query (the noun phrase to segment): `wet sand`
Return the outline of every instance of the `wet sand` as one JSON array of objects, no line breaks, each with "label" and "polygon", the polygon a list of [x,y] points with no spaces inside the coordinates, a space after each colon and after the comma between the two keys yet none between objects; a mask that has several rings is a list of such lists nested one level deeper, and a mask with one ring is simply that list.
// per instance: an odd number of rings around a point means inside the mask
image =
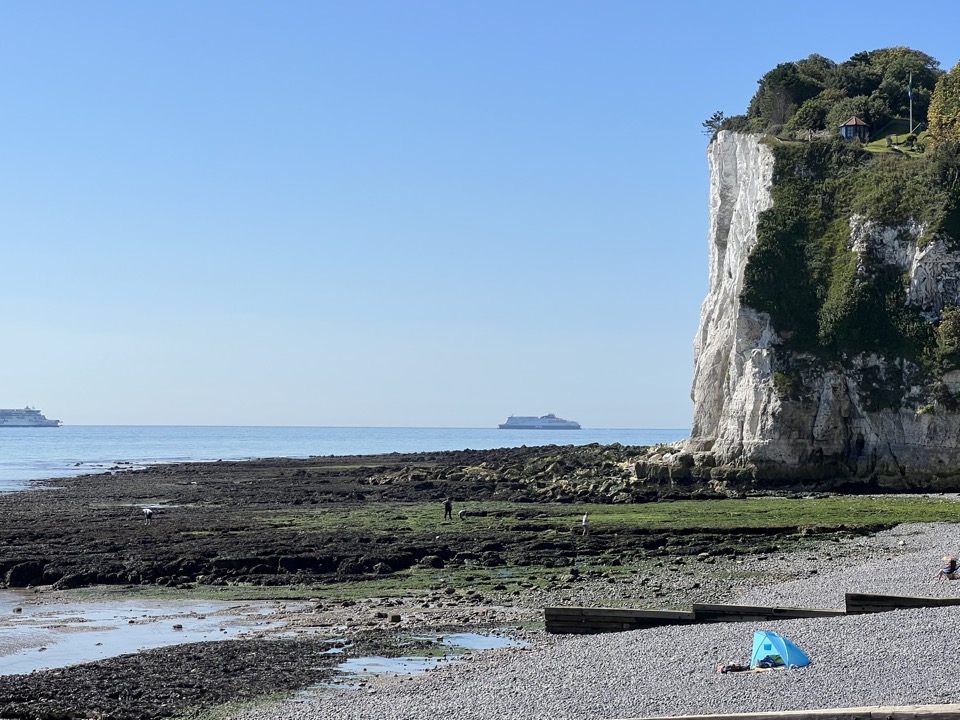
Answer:
[{"label": "wet sand", "polygon": [[287,625],[286,616],[303,612],[307,605],[275,602],[167,601],[134,599],[92,602],[77,601],[64,593],[6,590],[0,592],[0,675],[18,674],[73,665],[171,645],[256,636],[266,637],[282,631]]}]

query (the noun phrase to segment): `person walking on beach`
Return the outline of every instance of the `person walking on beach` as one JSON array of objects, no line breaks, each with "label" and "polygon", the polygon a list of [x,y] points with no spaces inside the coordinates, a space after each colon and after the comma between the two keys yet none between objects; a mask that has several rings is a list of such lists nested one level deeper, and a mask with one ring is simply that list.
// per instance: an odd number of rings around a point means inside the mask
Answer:
[{"label": "person walking on beach", "polygon": [[452,498],[446,498],[444,505],[444,520],[452,520]]},{"label": "person walking on beach", "polygon": [[586,536],[588,533],[588,526],[589,522],[588,513],[584,513],[582,517],[581,523],[582,529],[582,536]]}]

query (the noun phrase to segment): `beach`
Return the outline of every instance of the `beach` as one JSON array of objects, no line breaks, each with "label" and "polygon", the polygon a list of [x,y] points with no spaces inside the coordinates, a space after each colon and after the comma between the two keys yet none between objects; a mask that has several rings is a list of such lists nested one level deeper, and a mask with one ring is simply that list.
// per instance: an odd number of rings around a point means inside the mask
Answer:
[{"label": "beach", "polygon": [[[542,608],[560,605],[679,608],[701,601],[838,608],[847,590],[953,597],[960,584],[932,581],[942,555],[960,548],[960,529],[951,523],[908,524],[869,535],[870,523],[859,529],[776,526],[705,533],[611,524],[619,506],[594,507],[589,534],[579,526],[584,507],[569,499],[622,492],[622,475],[633,449],[593,446],[157,465],[48,481],[27,492],[0,495],[0,574],[7,584],[0,629],[14,639],[0,649],[0,700],[0,717],[20,718],[335,717],[617,717],[764,708],[770,694],[755,689],[784,678],[733,685],[713,672],[717,661],[744,660],[754,626],[724,624],[580,637],[546,635]],[[940,702],[938,672],[926,668],[933,650],[950,654],[939,628],[953,625],[952,608],[824,620],[769,623],[811,653],[813,665],[789,676],[796,692],[778,692],[776,701],[792,708],[896,702]],[[910,654],[910,663],[895,665],[898,683],[833,685],[816,675],[839,670],[874,678],[895,651]],[[449,658],[422,674],[362,672],[368,658],[412,656]],[[453,650],[441,638],[464,633],[510,638],[524,644],[503,649]],[[841,650],[866,634],[875,664],[853,663]],[[951,518],[956,496],[937,496],[929,510]],[[772,501],[774,509],[788,512],[804,503],[781,497]],[[752,500],[728,501],[730,512],[750,512]],[[913,679],[922,670],[935,679],[921,691]],[[454,497],[453,519],[443,519],[444,498]],[[690,682],[713,690],[687,693]],[[889,647],[876,638],[895,637]]]},{"label": "beach", "polygon": [[[952,703],[956,684],[956,649],[953,629],[960,615],[958,606],[830,618],[668,627],[602,635],[541,637],[526,649],[508,649],[479,655],[472,661],[413,677],[377,676],[364,690],[326,691],[298,703],[282,703],[233,716],[237,720],[295,720],[324,717],[414,720],[440,717],[467,720],[496,717],[537,719],[613,718],[816,709],[824,708]],[[797,579],[739,592],[739,600],[748,604],[830,608],[842,607],[845,591],[924,596],[957,596],[960,584],[932,580],[943,551],[960,548],[960,526],[954,524],[906,524],[870,537],[856,539],[816,557],[806,554],[768,559],[791,567]],[[758,674],[717,674],[717,662],[748,662],[754,630],[763,628],[788,637],[810,656],[812,663],[804,668]]]}]

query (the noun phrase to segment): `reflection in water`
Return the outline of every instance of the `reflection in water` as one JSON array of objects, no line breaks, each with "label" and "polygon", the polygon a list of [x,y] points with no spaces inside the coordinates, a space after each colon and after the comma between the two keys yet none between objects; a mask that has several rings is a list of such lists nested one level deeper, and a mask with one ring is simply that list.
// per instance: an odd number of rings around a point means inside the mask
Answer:
[{"label": "reflection in water", "polygon": [[238,604],[224,601],[164,601],[130,600],[94,602],[38,602],[35,593],[6,590],[0,592],[0,675],[20,674],[38,670],[62,667],[169,645],[234,638],[283,626],[277,613],[283,604],[270,602]]},{"label": "reflection in water", "polygon": [[[78,664],[164,646],[204,641],[216,641],[268,633],[274,636],[296,635],[285,619],[288,612],[303,612],[310,604],[282,602],[174,601],[133,599],[100,601],[63,601],[39,596],[32,591],[2,590],[0,594],[0,675],[11,675]],[[431,654],[389,658],[376,656],[348,659],[336,666],[337,675],[332,683],[313,687],[312,692],[326,687],[360,687],[369,675],[377,673],[416,674],[460,659],[470,652],[524,646],[524,642],[497,634],[457,633],[412,636],[409,641],[428,645]],[[329,654],[339,654],[351,645],[345,638],[328,638]]]},{"label": "reflection in water", "polygon": [[458,633],[447,635],[425,636],[419,635],[415,639],[434,643],[438,649],[443,647],[447,652],[440,655],[389,657],[375,656],[349,659],[335,667],[340,674],[330,682],[314,685],[298,695],[293,701],[304,701],[317,692],[332,689],[356,689],[362,687],[370,675],[388,673],[410,675],[426,672],[447,663],[460,661],[468,652],[527,646],[524,641],[502,635],[471,633]]}]

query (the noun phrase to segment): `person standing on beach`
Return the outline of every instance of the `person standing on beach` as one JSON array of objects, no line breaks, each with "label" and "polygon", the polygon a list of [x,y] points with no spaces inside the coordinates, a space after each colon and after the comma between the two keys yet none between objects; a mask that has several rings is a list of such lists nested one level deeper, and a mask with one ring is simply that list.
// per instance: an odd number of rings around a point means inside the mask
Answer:
[{"label": "person standing on beach", "polygon": [[444,505],[444,520],[452,520],[452,498],[446,498]]},{"label": "person standing on beach", "polygon": [[586,536],[588,533],[588,526],[589,522],[588,513],[584,513],[581,521],[582,529],[582,536]]}]

